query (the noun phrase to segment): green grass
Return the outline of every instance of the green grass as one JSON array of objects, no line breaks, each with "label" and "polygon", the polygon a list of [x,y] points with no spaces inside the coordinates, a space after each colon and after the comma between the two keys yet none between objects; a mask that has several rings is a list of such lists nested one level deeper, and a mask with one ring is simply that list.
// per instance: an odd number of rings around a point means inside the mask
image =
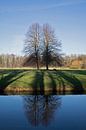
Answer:
[{"label": "green grass", "polygon": [[52,70],[52,69],[47,71],[42,69],[41,70],[29,69],[22,69],[24,68],[18,69],[19,68],[15,69],[0,69],[0,91],[36,91],[34,92],[41,91],[41,92],[48,91],[56,92],[57,91],[62,92],[69,91],[73,91],[73,92],[86,90],[86,70],[73,70],[65,69],[61,70],[61,69],[56,70]]}]

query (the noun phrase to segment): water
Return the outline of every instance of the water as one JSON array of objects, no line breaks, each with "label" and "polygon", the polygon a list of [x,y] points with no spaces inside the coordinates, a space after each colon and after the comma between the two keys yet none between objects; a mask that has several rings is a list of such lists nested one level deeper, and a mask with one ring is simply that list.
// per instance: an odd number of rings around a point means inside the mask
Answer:
[{"label": "water", "polygon": [[37,130],[55,130],[86,130],[86,95],[64,95],[66,96],[60,95],[61,96],[55,95],[49,95],[51,96],[45,95],[27,95],[21,96],[16,95],[18,96],[0,96],[0,130],[30,130],[28,129]]}]

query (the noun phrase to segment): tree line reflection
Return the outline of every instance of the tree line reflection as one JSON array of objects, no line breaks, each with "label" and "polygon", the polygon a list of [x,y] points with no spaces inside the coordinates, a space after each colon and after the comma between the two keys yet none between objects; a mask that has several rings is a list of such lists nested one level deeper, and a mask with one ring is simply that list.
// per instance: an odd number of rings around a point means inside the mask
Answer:
[{"label": "tree line reflection", "polygon": [[53,120],[54,120],[55,111],[61,106],[61,97],[60,97],[53,95],[31,95],[27,96],[23,96],[24,102],[24,104],[25,114],[29,122],[32,126],[36,126],[41,125],[48,126],[52,121]]}]

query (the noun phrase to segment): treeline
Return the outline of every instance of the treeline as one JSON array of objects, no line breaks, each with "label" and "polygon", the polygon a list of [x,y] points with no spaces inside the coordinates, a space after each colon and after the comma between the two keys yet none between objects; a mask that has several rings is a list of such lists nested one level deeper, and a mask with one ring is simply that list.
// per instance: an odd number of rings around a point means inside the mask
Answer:
[{"label": "treeline", "polygon": [[[36,68],[36,64],[34,56],[30,55],[32,56],[19,56],[12,54],[1,54],[0,57],[0,68],[3,68],[1,67],[6,68],[10,68],[25,67],[31,67]],[[44,67],[44,62],[43,64],[42,59],[40,59],[39,64],[40,67]],[[58,63],[52,62],[53,63],[49,65],[53,67],[54,66],[58,66]]]},{"label": "treeline", "polygon": [[0,67],[10,68],[21,67],[22,67],[24,61],[24,57],[22,56],[17,56],[13,54],[1,54],[0,57]]},{"label": "treeline", "polygon": [[[17,56],[13,54],[1,54],[0,57],[0,68],[5,67],[5,68],[9,68],[24,67],[32,67],[36,68],[36,65],[35,60],[33,60],[31,56],[27,57],[28,56]],[[78,69],[76,68],[86,69],[86,55],[71,55],[69,56],[65,56],[61,59],[63,59],[62,61],[62,65],[60,66],[67,68],[74,68]],[[57,63],[53,61],[49,66],[51,67],[55,67],[54,68],[59,66],[58,63]],[[40,59],[40,63],[39,65],[40,67],[44,67],[44,62],[43,64],[42,59]]]},{"label": "treeline", "polygon": [[78,55],[74,54],[73,56],[73,54],[69,56],[64,56],[64,67],[73,68],[77,68],[75,69],[79,68],[82,69],[86,69],[86,55]]}]

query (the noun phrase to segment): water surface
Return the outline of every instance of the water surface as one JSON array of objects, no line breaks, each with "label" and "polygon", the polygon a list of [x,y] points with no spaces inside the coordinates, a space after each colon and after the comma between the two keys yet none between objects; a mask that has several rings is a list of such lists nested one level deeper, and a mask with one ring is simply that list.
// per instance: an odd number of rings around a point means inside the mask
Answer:
[{"label": "water surface", "polygon": [[0,96],[0,130],[30,130],[28,129],[36,130],[34,129],[41,130],[55,129],[62,130],[85,130],[86,128],[86,95],[64,95],[66,96],[60,95],[23,95],[25,96],[19,95],[21,96],[18,95],[14,96]]}]

